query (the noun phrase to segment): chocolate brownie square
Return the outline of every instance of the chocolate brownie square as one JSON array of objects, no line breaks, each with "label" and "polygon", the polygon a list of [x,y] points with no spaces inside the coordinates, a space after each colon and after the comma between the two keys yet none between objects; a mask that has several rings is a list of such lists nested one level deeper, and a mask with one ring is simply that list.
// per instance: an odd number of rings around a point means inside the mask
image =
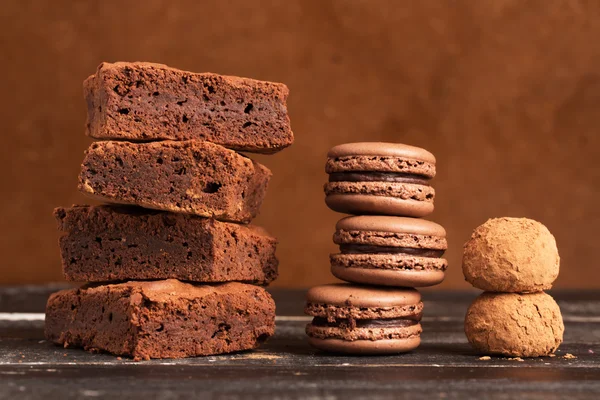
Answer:
[{"label": "chocolate brownie square", "polygon": [[131,282],[64,290],[51,295],[46,307],[45,333],[48,340],[65,347],[82,347],[88,351],[103,352],[132,357],[137,360],[155,358],[178,358],[226,353],[256,348],[275,332],[275,305],[271,297],[263,288],[235,282],[211,286],[198,286],[174,280]]},{"label": "chocolate brownie square", "polygon": [[87,135],[95,138],[137,141],[202,139],[236,150],[263,153],[274,153],[292,144],[293,138],[286,103],[289,91],[284,84],[206,73],[193,73],[179,70],[159,64],[134,62],[101,63],[94,75],[90,76],[84,83],[84,92],[88,107]]},{"label": "chocolate brownie square", "polygon": [[137,205],[147,208],[186,213],[228,221],[248,222],[257,215],[272,174],[266,167],[236,152],[205,141],[192,140],[188,141],[165,141],[146,143],[136,143],[116,141],[94,142],[87,151],[81,169],[79,180],[79,188],[83,193],[108,202]]},{"label": "chocolate brownie square", "polygon": [[237,281],[260,284],[267,284],[276,278],[278,262],[275,253],[277,241],[257,226],[222,222],[197,216],[150,210],[131,206],[75,206],[68,208],[58,208],[54,210],[59,229],[63,234],[59,240],[65,280],[95,282],[160,279],[174,278],[188,281],[210,283]]}]

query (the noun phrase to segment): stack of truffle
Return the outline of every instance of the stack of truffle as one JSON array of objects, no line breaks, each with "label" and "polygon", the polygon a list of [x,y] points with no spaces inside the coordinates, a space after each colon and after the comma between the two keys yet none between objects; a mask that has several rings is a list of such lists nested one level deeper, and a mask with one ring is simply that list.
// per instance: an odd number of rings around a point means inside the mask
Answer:
[{"label": "stack of truffle", "polygon": [[463,262],[463,272],[467,281],[477,288],[485,291],[473,303],[468,310],[465,321],[465,332],[470,343],[478,351],[484,354],[501,355],[516,357],[536,357],[553,354],[562,342],[564,329],[561,313],[558,304],[544,290],[550,289],[558,275],[560,262],[555,239],[545,226],[534,220],[523,218],[498,218],[489,220],[474,231],[469,241],[465,244]]},{"label": "stack of truffle", "polygon": [[313,347],[328,351],[363,354],[394,353],[410,351],[420,345],[420,322],[423,306],[419,292],[413,288],[436,285],[443,280],[448,261],[441,258],[447,247],[446,232],[440,225],[418,218],[430,214],[433,210],[434,189],[428,183],[435,175],[435,157],[426,150],[401,144],[383,143],[353,143],[336,146],[329,151],[326,169],[330,180],[325,186],[327,205],[335,211],[355,215],[344,218],[337,223],[333,241],[340,246],[340,253],[330,255],[332,275],[351,283],[317,286],[308,291],[305,313],[314,317],[305,330]]},{"label": "stack of truffle", "polygon": [[258,285],[266,285],[277,277],[276,240],[260,228],[247,224],[258,214],[271,174],[268,168],[234,151],[273,153],[293,144],[286,106],[288,91],[286,85],[207,73],[197,74],[148,63],[104,63],[83,84],[88,107],[87,135],[97,139],[86,152],[79,178],[79,191],[113,205],[59,207],[54,212],[61,232],[60,244],[64,275],[67,280],[90,282],[81,288],[54,293],[49,299],[46,314],[46,337],[55,343],[141,359],[182,357],[223,353],[255,348],[274,333],[275,305],[268,293]]}]

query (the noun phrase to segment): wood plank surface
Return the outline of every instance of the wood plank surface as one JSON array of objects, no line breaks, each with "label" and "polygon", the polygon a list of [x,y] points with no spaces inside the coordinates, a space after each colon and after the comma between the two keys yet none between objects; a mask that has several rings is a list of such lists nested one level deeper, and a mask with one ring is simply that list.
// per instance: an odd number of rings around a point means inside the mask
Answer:
[{"label": "wood plank surface", "polygon": [[[415,351],[404,355],[368,357],[330,355],[311,349],[305,341],[304,326],[310,319],[302,315],[303,291],[272,291],[278,305],[277,334],[259,350],[228,355],[175,360],[154,360],[146,362],[136,362],[103,354],[92,354],[76,349],[64,349],[46,342],[43,337],[43,316],[40,307],[51,288],[0,288],[0,399],[146,398],[151,399],[213,398],[226,399],[259,398],[309,398],[313,399],[366,398],[504,399],[511,398],[554,399],[600,399],[600,294],[596,292],[553,292],[562,309],[566,325],[565,342],[553,358],[547,357],[520,361],[499,357],[483,360],[471,350],[462,331],[463,317],[469,303],[478,293],[433,292],[424,294],[425,306],[423,344]],[[577,358],[564,358],[567,352]]]}]

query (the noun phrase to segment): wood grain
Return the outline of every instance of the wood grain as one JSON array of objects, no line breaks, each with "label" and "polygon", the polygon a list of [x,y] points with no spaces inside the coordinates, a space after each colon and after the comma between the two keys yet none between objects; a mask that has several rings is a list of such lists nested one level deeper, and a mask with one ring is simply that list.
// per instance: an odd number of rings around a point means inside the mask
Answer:
[{"label": "wood grain", "polygon": [[[258,350],[227,355],[174,360],[154,360],[146,362],[136,362],[103,354],[91,354],[78,349],[64,349],[43,341],[41,314],[26,314],[39,317],[35,320],[6,319],[6,311],[40,312],[42,301],[55,287],[31,287],[26,290],[0,288],[0,378],[0,398],[20,399],[51,398],[71,399],[86,397],[180,399],[194,395],[209,398],[241,399],[246,398],[400,398],[495,399],[518,398],[547,399],[596,399],[600,394],[600,321],[596,311],[600,305],[600,291],[558,292],[553,293],[561,306],[566,325],[565,340],[555,357],[534,358],[521,361],[498,357],[482,360],[467,344],[463,331],[463,318],[468,305],[477,296],[475,292],[436,292],[424,296],[425,310],[423,321],[422,346],[410,353],[392,356],[345,356],[323,353],[311,348],[306,341],[304,327],[310,318],[298,315],[304,302],[304,291],[272,290],[278,306],[277,334]],[[576,358],[565,357],[569,353]]]}]

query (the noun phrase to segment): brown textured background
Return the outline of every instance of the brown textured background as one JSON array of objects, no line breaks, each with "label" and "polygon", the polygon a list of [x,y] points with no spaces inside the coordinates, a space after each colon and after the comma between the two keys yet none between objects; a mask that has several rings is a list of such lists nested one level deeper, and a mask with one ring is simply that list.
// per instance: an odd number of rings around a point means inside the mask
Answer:
[{"label": "brown textured background", "polygon": [[209,71],[283,82],[290,87],[289,109],[296,138],[295,146],[272,157],[257,157],[274,171],[274,178],[258,221],[280,239],[281,276],[276,285],[299,287],[330,281],[327,255],[335,249],[330,239],[336,222],[341,216],[325,208],[322,190],[325,155],[329,147],[347,141],[395,141],[426,147],[438,157],[436,211],[430,218],[446,226],[450,241],[448,277],[441,288],[465,288],[460,268],[461,247],[473,228],[492,216],[526,216],[544,222],[556,236],[563,262],[558,287],[600,287],[600,270],[594,260],[599,247],[600,127],[600,1],[589,0],[489,1],[322,1],[67,1],[7,1],[0,12],[0,115],[2,122],[1,171],[2,283],[44,282],[61,279],[55,227],[51,214],[52,207],[87,201],[75,190],[78,167],[89,141],[83,134],[85,111],[81,83],[101,61],[154,61],[197,72]]}]

